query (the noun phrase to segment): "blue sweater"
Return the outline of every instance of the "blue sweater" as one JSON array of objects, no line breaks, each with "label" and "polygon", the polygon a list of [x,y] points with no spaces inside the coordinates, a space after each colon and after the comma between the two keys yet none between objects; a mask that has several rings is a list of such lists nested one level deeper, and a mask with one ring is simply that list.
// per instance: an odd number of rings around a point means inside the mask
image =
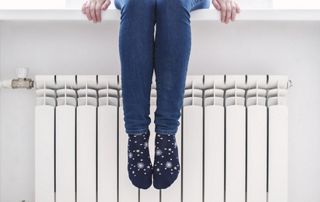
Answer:
[{"label": "blue sweater", "polygon": [[203,9],[211,7],[210,6],[210,0],[192,0],[191,7],[191,11],[199,9]]}]

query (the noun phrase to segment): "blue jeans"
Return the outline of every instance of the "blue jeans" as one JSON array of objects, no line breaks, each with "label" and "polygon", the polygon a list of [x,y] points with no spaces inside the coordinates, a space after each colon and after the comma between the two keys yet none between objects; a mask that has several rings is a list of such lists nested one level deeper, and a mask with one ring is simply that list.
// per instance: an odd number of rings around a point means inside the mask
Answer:
[{"label": "blue jeans", "polygon": [[[191,47],[191,39],[190,12],[197,9],[204,8],[208,8],[210,4],[209,0],[115,0],[115,7],[121,11],[119,38],[119,50],[121,65],[121,78],[124,118],[126,133],[133,134],[144,133],[148,131],[151,120],[149,116],[150,112],[150,93],[152,80],[153,70],[155,70],[157,93],[157,108],[155,112],[155,132],[159,134],[175,134],[180,124],[179,120],[184,96],[185,84]],[[157,30],[154,37],[154,29]]]}]

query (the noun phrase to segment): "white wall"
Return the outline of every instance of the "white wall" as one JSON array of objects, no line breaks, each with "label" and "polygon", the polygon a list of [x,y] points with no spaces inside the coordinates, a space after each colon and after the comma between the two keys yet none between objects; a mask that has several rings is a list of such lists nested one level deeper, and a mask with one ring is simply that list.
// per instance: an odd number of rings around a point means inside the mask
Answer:
[{"label": "white wall", "polygon": [[[320,81],[320,29],[319,22],[239,22],[233,24],[225,25],[218,22],[201,22],[193,23],[193,46],[189,69],[189,74],[287,74],[293,81],[294,87],[290,89],[289,98],[290,127],[289,132],[289,202],[320,202],[320,193],[318,189],[320,180],[320,164],[319,160],[320,148],[319,124],[320,116],[320,95],[319,91]],[[11,78],[15,76],[15,67],[30,67],[31,78],[36,74],[115,74],[120,73],[117,42],[118,38],[118,22],[106,22],[100,25],[94,25],[78,22],[60,22],[40,23],[24,22],[8,23],[2,22],[0,29],[0,75],[1,79]],[[34,201],[34,154],[33,123],[34,91],[18,90],[0,90],[0,202]]]},{"label": "white wall", "polygon": [[[27,0],[29,1],[21,0],[14,0],[16,1],[8,0],[0,0],[0,8],[5,9],[25,9],[29,8],[34,9],[34,8],[38,9],[71,8],[76,9],[80,9],[82,5],[86,0]],[[280,8],[289,9],[313,9],[320,8],[320,2],[316,0],[303,0],[305,1],[297,0],[237,0],[237,1],[242,9],[247,8],[251,9],[256,8],[276,8],[276,9]],[[114,8],[114,0],[111,0],[112,3],[111,8]]]},{"label": "white wall", "polygon": [[63,8],[65,5],[65,0],[27,0],[29,1],[21,0],[12,1],[10,0],[1,0],[0,3],[0,8],[3,8],[8,9],[6,8],[15,9],[19,9],[24,8],[22,9],[33,8]]},{"label": "white wall", "polygon": [[[78,9],[82,7],[82,4],[86,1],[84,0],[31,0],[27,1],[23,0],[18,0],[14,1],[10,0],[1,0],[0,3],[0,8],[11,9],[19,9],[23,8],[25,9],[29,8],[44,9],[51,8],[49,9],[58,8],[69,8]],[[237,1],[241,7],[242,8],[272,8],[273,2],[272,0],[237,0]],[[292,3],[288,4],[287,0],[274,0],[274,5],[279,5],[285,8],[286,7],[292,7]],[[114,0],[111,0],[111,4],[110,8],[114,8]],[[311,1],[311,5],[313,5],[317,2],[314,0],[308,0]],[[310,7],[310,4],[305,4],[304,8],[305,7]],[[295,1],[298,2],[298,0]]]}]

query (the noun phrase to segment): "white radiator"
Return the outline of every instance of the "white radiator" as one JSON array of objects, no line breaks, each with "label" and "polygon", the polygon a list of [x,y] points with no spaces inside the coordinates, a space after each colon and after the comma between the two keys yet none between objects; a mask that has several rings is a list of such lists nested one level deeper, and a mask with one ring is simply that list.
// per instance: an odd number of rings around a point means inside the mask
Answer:
[{"label": "white radiator", "polygon": [[[284,76],[260,75],[188,75],[185,92],[184,105],[177,134],[182,169],[178,179],[169,189],[159,191],[153,188],[146,190],[139,190],[130,183],[127,172],[127,136],[124,127],[121,84],[119,75],[93,76],[77,75],[38,75],[35,80],[36,84],[35,131],[35,202],[186,202],[288,202],[288,116],[287,101],[288,78]],[[156,89],[155,80],[153,78],[150,116],[153,121],[156,107]],[[152,160],[154,153],[154,125],[152,120],[150,127],[151,134],[150,145]]]}]

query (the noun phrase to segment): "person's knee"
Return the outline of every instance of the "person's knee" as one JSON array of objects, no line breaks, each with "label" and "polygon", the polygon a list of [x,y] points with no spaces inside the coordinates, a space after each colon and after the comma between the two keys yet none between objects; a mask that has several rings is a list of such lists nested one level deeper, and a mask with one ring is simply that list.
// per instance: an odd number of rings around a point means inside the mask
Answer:
[{"label": "person's knee", "polygon": [[[158,0],[157,3],[157,8],[158,12],[162,12],[167,14],[170,15],[179,15],[180,13],[182,14],[189,13],[189,12],[191,8],[191,0]],[[167,11],[165,12],[162,11]]]},{"label": "person's knee", "polygon": [[125,11],[129,11],[135,13],[135,14],[140,13],[146,12],[149,8],[149,10],[153,8],[155,4],[155,0],[124,0],[123,3],[122,10]]}]

